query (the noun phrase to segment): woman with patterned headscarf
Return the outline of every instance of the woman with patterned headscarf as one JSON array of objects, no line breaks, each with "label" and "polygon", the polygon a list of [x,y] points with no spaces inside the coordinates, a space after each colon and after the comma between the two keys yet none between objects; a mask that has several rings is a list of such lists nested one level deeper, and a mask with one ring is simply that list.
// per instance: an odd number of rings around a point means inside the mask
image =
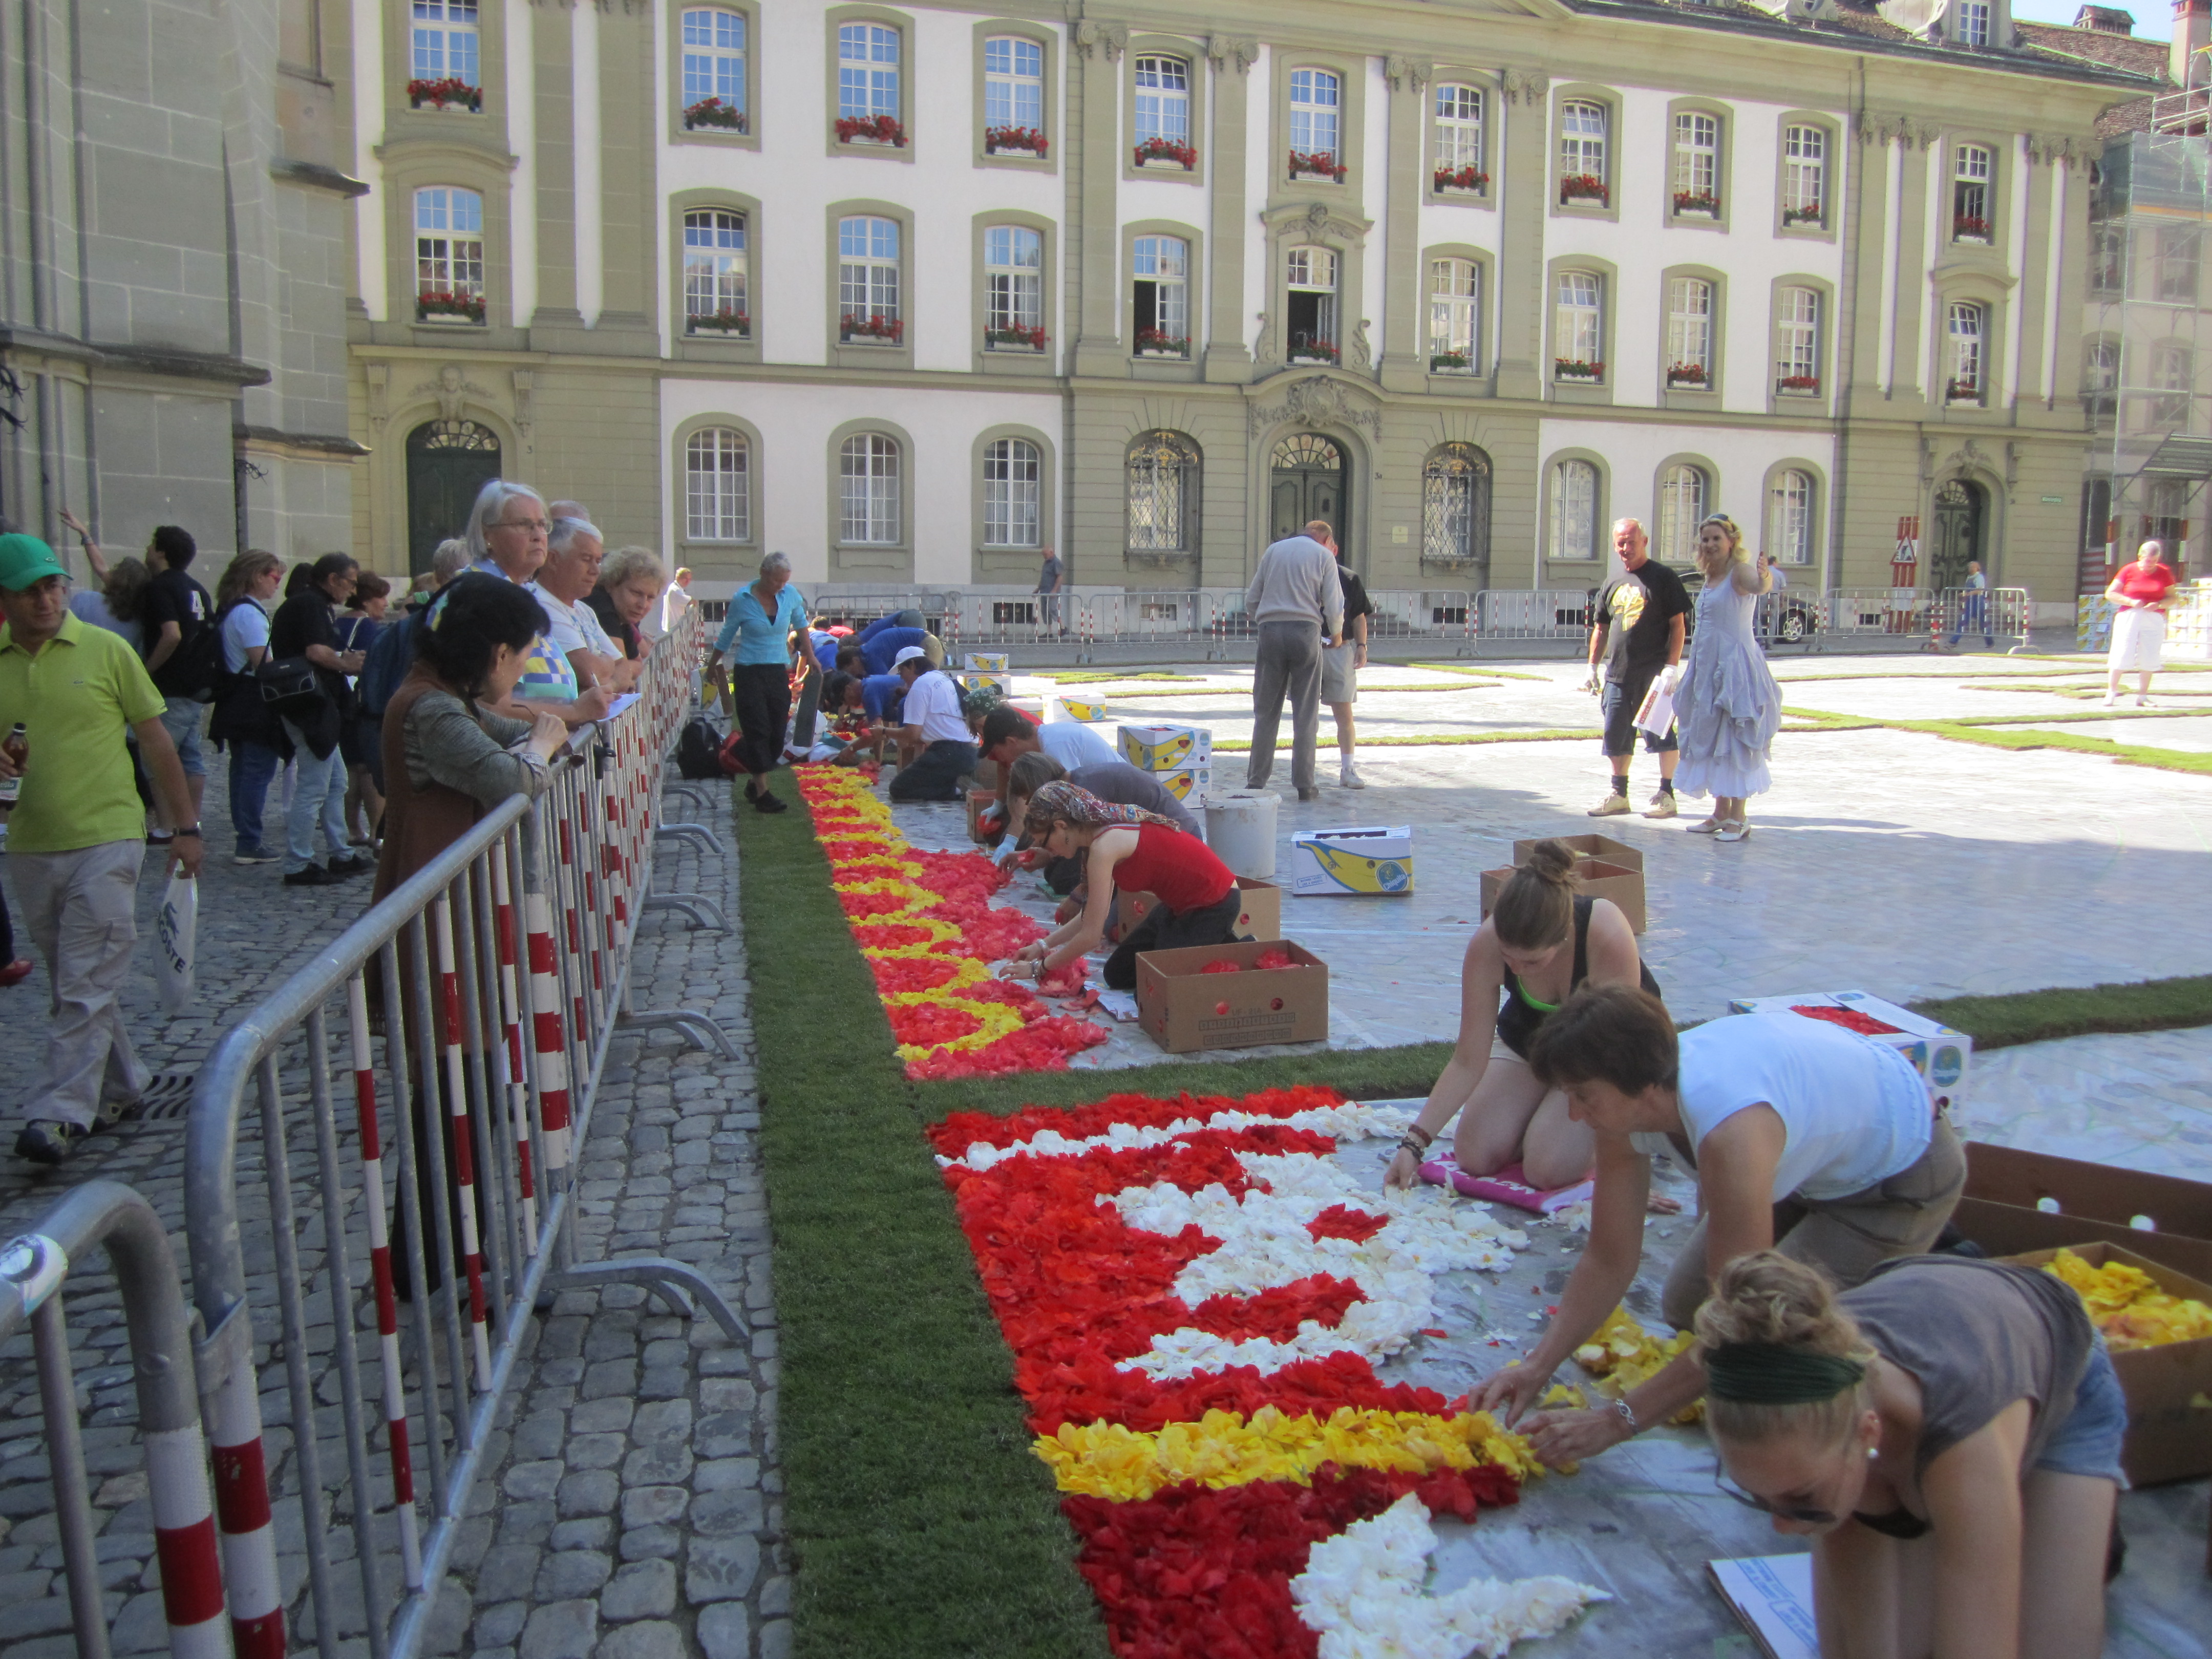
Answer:
[{"label": "woman with patterned headscarf", "polygon": [[1235,875],[1204,843],[1162,817],[1135,807],[1109,804],[1069,781],[1043,784],[1030,799],[1024,823],[1029,839],[1052,857],[1083,860],[1087,897],[1083,911],[1045,939],[1016,952],[1013,975],[1026,977],[1029,963],[1039,980],[1082,958],[1103,942],[1115,889],[1152,893],[1158,902],[1110,955],[1102,975],[1109,989],[1134,989],[1137,954],[1149,951],[1222,945],[1231,941],[1243,902]]},{"label": "woman with patterned headscarf", "polygon": [[1705,580],[1697,599],[1696,624],[1675,702],[1680,757],[1675,781],[1678,791],[1692,796],[1714,795],[1714,810],[1705,821],[1689,826],[1690,833],[1713,835],[1717,842],[1739,842],[1748,836],[1747,799],[1770,788],[1769,751],[1781,720],[1781,695],[1756,641],[1753,624],[1759,597],[1772,589],[1773,575],[1765,556],[1747,554],[1738,526],[1723,514],[1707,518],[1699,527],[1697,558]]}]

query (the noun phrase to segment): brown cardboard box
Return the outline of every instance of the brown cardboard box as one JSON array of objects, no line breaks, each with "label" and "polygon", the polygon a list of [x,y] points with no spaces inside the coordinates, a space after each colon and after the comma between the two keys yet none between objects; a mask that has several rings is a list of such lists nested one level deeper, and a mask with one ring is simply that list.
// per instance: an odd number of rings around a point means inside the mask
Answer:
[{"label": "brown cardboard box", "polygon": [[[1281,890],[1279,884],[1255,878],[1239,877],[1237,884],[1246,898],[1236,925],[1236,936],[1241,939],[1271,941],[1281,939]],[[1152,893],[1117,891],[1107,929],[1108,944],[1118,944],[1158,901]]]},{"label": "brown cardboard box", "polygon": [[[2195,1278],[2212,1284],[2212,1184],[2124,1170],[1979,1142],[1968,1142],[1966,1186],[1953,1221],[1961,1233],[1994,1255],[2098,1242],[2114,1244]],[[2155,1224],[2148,1231],[2131,1224],[2139,1216]]]},{"label": "brown cardboard box", "polygon": [[[1644,933],[1647,923],[1644,877],[1640,868],[1626,866],[1607,860],[1586,856],[1577,860],[1574,870],[1582,878],[1581,892],[1591,897],[1609,899],[1621,909],[1635,934]],[[1516,873],[1515,866],[1483,871],[1480,878],[1480,915],[1486,919],[1505,883]],[[1565,838],[1574,842],[1606,839],[1589,836]]]},{"label": "brown cardboard box", "polygon": [[[1558,840],[1582,858],[1593,858],[1639,874],[1644,871],[1644,855],[1638,848],[1604,836],[1593,833],[1538,838]],[[1535,839],[1516,841],[1514,844],[1513,862],[1516,866],[1527,863],[1539,841]]]},{"label": "brown cardboard box", "polygon": [[[1325,1040],[1328,1035],[1328,967],[1304,948],[1288,941],[1247,941],[1228,945],[1146,952],[1137,956],[1137,994],[1140,1028],[1169,1053]],[[1249,964],[1270,949],[1287,951],[1294,965],[1280,969],[1254,969]],[[1245,970],[1236,973],[1205,974],[1206,963],[1222,959],[1237,960]]]},{"label": "brown cardboard box", "polygon": [[966,799],[967,831],[972,841],[986,844],[991,838],[986,835],[981,823],[981,816],[985,811],[996,805],[995,793],[990,790],[979,789],[969,791]]},{"label": "brown cardboard box", "polygon": [[[2212,1409],[2191,1406],[2191,1401],[2212,1389],[2212,1338],[2114,1352],[2112,1360],[2127,1399],[2129,1424],[2121,1461],[2130,1482],[2137,1486],[2157,1484],[2212,1474]],[[2140,1268],[2171,1294],[2212,1304],[2212,1286],[2111,1243],[2092,1243],[2067,1247],[2094,1267],[2116,1261]],[[2057,1253],[2054,1248],[2003,1258],[2014,1265],[2039,1268]]]}]

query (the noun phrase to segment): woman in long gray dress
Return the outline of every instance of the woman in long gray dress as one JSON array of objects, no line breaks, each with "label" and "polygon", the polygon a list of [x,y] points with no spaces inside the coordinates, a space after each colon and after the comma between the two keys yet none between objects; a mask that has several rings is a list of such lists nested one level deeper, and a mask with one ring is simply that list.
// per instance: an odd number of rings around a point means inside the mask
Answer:
[{"label": "woman in long gray dress", "polygon": [[1675,781],[1678,793],[1716,798],[1709,817],[1687,828],[1691,833],[1713,835],[1718,842],[1740,842],[1748,835],[1747,799],[1770,788],[1769,751],[1781,718],[1781,694],[1755,639],[1754,620],[1759,596],[1771,590],[1773,577],[1764,554],[1754,561],[1742,548],[1741,532],[1728,516],[1716,514],[1700,525],[1697,557],[1705,581],[1697,600],[1696,628],[1685,665],[1676,705],[1680,761]]}]

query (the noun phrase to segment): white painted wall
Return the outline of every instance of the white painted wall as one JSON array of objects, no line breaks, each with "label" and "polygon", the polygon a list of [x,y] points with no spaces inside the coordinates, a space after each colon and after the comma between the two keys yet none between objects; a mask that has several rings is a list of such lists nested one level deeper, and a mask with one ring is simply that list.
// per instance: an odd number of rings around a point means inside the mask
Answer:
[{"label": "white painted wall", "polygon": [[[385,216],[386,184],[383,165],[376,152],[382,142],[385,105],[383,14],[377,7],[358,6],[351,12],[351,43],[355,70],[352,173],[372,187],[355,212],[358,288],[369,319],[377,322],[387,319],[386,240]],[[514,5],[526,5],[526,0],[513,0]]]}]

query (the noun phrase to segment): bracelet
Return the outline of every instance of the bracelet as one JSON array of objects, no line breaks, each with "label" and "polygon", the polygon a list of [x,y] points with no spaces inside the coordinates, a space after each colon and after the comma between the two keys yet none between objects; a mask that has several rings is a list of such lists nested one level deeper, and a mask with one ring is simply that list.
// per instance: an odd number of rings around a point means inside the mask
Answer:
[{"label": "bracelet", "polygon": [[1398,1145],[1399,1149],[1413,1155],[1419,1163],[1428,1150],[1426,1144],[1417,1141],[1411,1133],[1401,1138]]},{"label": "bracelet", "polygon": [[1613,1399],[1611,1403],[1613,1410],[1619,1415],[1626,1425],[1631,1437],[1641,1432],[1641,1428],[1632,1406],[1625,1395]]},{"label": "bracelet", "polygon": [[1407,1133],[1407,1137],[1419,1137],[1421,1150],[1425,1150],[1434,1143],[1436,1137],[1434,1133],[1425,1129],[1416,1121],[1410,1125]]},{"label": "bracelet", "polygon": [[195,839],[204,839],[201,826],[195,825],[190,827],[175,829],[171,832],[173,836],[189,837]]}]

